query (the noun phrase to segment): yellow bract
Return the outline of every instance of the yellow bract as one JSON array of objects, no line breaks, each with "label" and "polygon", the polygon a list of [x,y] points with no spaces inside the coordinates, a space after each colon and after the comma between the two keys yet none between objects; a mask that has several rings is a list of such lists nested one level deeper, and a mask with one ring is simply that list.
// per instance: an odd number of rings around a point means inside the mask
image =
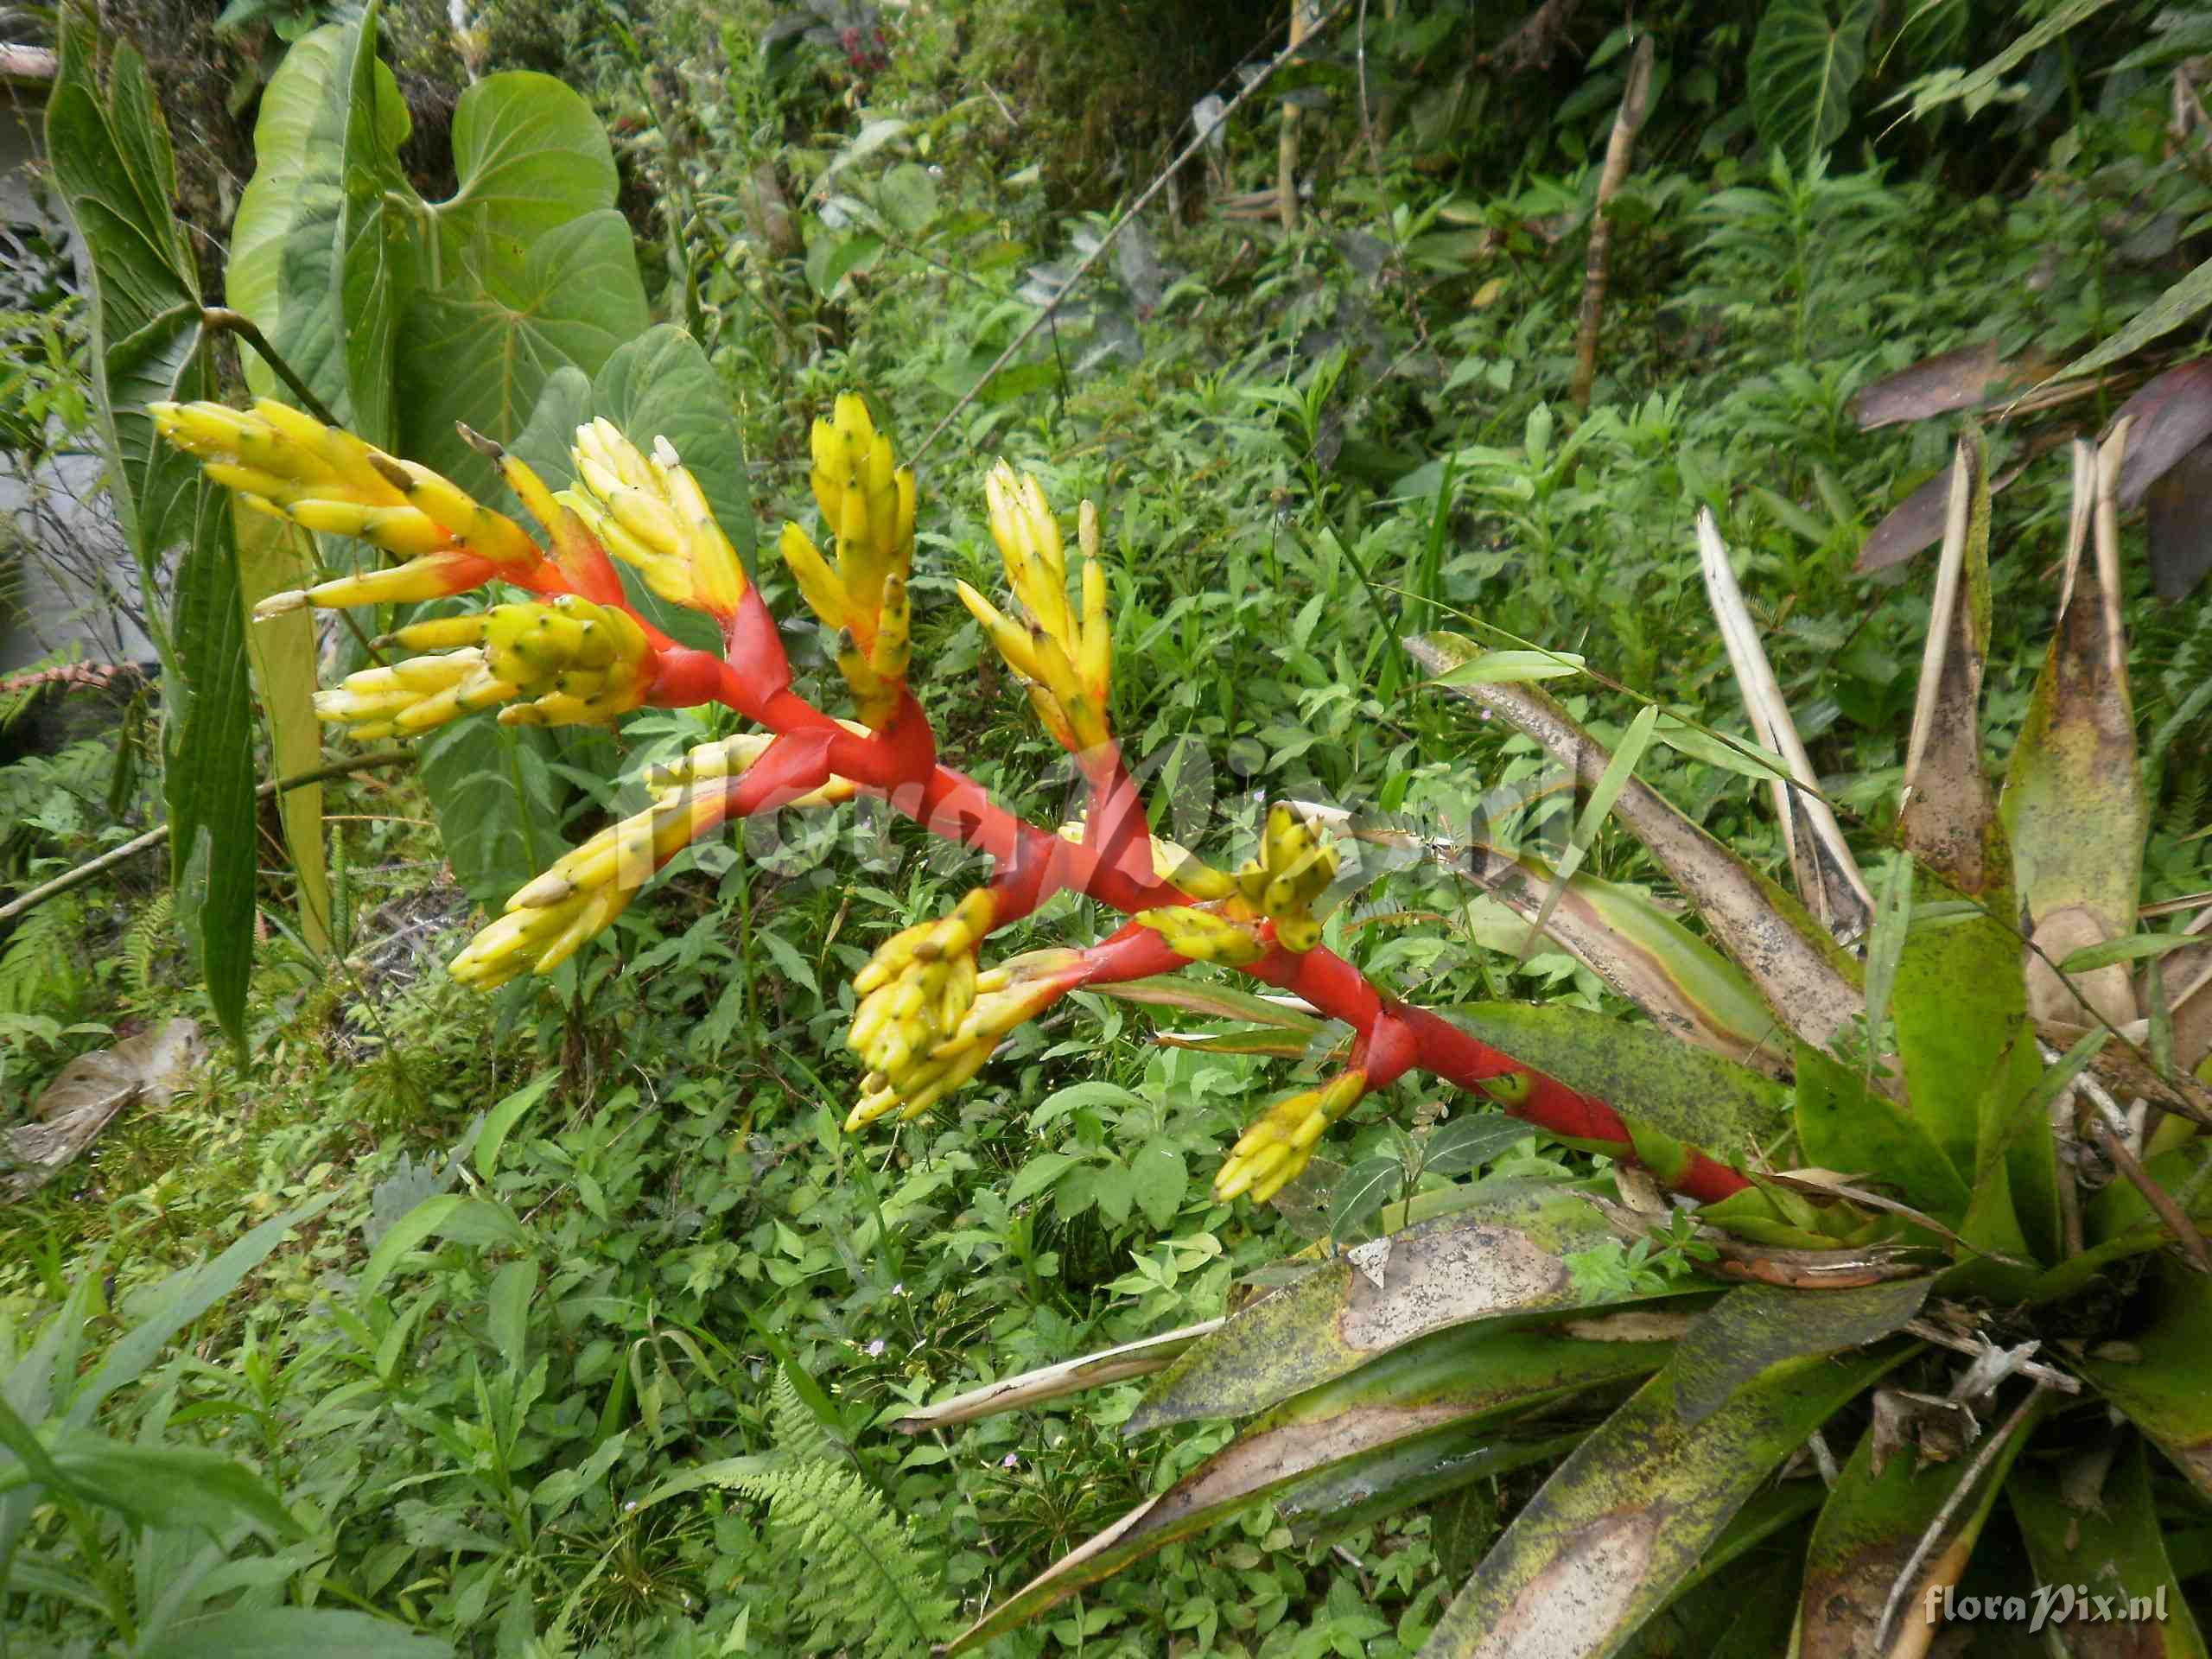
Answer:
[{"label": "yellow bract", "polygon": [[1279,1101],[1238,1140],[1217,1173],[1214,1188],[1217,1198],[1225,1201],[1248,1191],[1256,1203],[1271,1198],[1305,1169],[1317,1144],[1330,1126],[1344,1116],[1366,1092],[1367,1072],[1354,1067],[1318,1089],[1297,1093]]},{"label": "yellow bract", "polygon": [[652,591],[673,603],[726,618],[734,613],[747,585],[738,554],[716,520],[700,485],[664,436],[656,438],[652,455],[642,454],[612,423],[601,417],[577,429],[572,453],[576,467],[576,485],[550,499],[576,512],[608,552],[637,568]]},{"label": "yellow bract", "polygon": [[1192,906],[1169,906],[1137,912],[1133,919],[1160,933],[1167,944],[1179,955],[1194,961],[1215,963],[1234,967],[1257,962],[1267,954],[1268,946],[1252,929],[1243,925],[1217,911]]},{"label": "yellow bract", "polygon": [[785,524],[779,548],[810,610],[839,636],[836,658],[867,725],[880,726],[896,708],[907,667],[911,616],[907,583],[911,570],[916,508],[915,481],[911,469],[895,467],[890,439],[875,429],[863,398],[850,393],[839,396],[832,418],[815,422],[812,430],[812,486],[827,534],[834,539],[835,565],[797,524]]},{"label": "yellow bract", "polygon": [[[976,949],[995,919],[998,901],[988,887],[973,888],[944,918],[907,928],[884,942],[852,982],[861,1000],[846,1041],[870,1069],[862,1102],[849,1122],[856,1128],[919,1086],[916,1080],[937,1058],[939,1046],[956,1038],[977,997],[980,982]],[[887,1097],[871,1109],[872,1099]]]},{"label": "yellow bract", "polygon": [[[454,977],[483,990],[496,988],[525,971],[550,972],[615,919],[655,871],[696,838],[724,822],[723,785],[741,777],[775,741],[766,734],[746,734],[694,747],[678,761],[647,773],[654,803],[582,843],[509,899],[503,916],[480,932],[448,968]],[[800,807],[849,798],[854,786],[841,779],[787,804]]]},{"label": "yellow bract", "polygon": [[276,401],[264,399],[246,412],[209,402],[149,404],[157,431],[175,446],[204,460],[208,477],[238,493],[248,505],[314,531],[358,537],[402,557],[405,563],[269,597],[256,607],[265,617],[305,607],[425,601],[463,590],[482,577],[472,557],[509,567],[535,564],[541,550],[517,523],[477,502],[457,485],[423,467],[392,456]]},{"label": "yellow bract", "polygon": [[604,723],[641,704],[650,689],[649,645],[635,621],[620,611],[564,595],[551,601],[509,603],[477,614],[435,620],[403,627],[391,639],[410,651],[458,647],[443,655],[418,657],[348,676],[340,687],[315,694],[318,717],[346,725],[352,735],[365,740],[416,735],[463,715],[506,703],[499,720],[511,726]]},{"label": "yellow bract", "polygon": [[1041,486],[1033,476],[1017,475],[1001,461],[986,479],[991,529],[1027,626],[1006,616],[965,582],[957,584],[959,594],[1014,673],[1022,680],[1039,719],[1062,746],[1077,753],[1110,744],[1112,640],[1096,510],[1086,500],[1078,512],[1081,606],[1080,617],[1069,603],[1064,543]]},{"label": "yellow bract", "polygon": [[1286,803],[1277,803],[1269,810],[1257,855],[1237,871],[1234,879],[1239,895],[1249,906],[1274,921],[1276,941],[1293,953],[1310,950],[1319,942],[1320,924],[1312,916],[1312,906],[1327,889],[1335,877],[1338,861],[1335,851],[1321,841],[1313,824]]},{"label": "yellow bract", "polygon": [[915,1117],[971,1078],[1009,1033],[1062,995],[1072,982],[1082,957],[1077,950],[1055,947],[1013,957],[974,978],[974,999],[955,1026],[924,1052],[910,1044],[906,1059],[896,1071],[874,1067],[862,1081],[861,1097],[845,1121],[848,1131],[857,1130],[896,1109],[903,1119]]}]

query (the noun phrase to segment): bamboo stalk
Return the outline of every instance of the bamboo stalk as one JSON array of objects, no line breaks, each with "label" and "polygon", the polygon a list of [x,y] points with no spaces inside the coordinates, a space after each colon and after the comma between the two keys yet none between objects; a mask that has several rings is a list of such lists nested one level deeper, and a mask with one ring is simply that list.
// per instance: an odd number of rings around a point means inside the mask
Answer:
[{"label": "bamboo stalk", "polygon": [[1647,31],[1637,45],[1624,95],[1611,136],[1593,211],[1578,331],[1576,364],[1570,393],[1578,408],[1587,410],[1594,377],[1596,349],[1608,282],[1611,234],[1610,204],[1628,174],[1636,136],[1646,116],[1654,54],[1654,36]]}]

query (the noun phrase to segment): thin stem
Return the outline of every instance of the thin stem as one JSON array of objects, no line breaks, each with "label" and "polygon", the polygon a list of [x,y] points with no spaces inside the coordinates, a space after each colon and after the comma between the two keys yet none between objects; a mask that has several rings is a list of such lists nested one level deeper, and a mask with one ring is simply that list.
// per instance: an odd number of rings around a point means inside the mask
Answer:
[{"label": "thin stem", "polygon": [[[0,923],[5,922],[138,855],[166,842],[171,829],[166,822],[0,906]],[[255,794],[260,798],[359,772],[413,763],[417,757],[412,749],[391,749],[346,760],[289,778],[259,785]]]},{"label": "thin stem", "polygon": [[302,408],[325,425],[335,427],[342,424],[278,353],[253,322],[243,314],[227,308],[203,307],[201,315],[203,327],[236,334],[251,346],[298,400]]}]

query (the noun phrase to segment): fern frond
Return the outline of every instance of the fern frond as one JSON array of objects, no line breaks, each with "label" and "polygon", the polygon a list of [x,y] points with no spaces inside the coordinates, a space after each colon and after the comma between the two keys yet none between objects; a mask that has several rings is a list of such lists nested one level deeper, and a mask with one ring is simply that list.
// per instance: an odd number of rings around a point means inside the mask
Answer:
[{"label": "fern frond", "polygon": [[153,897],[126,931],[122,949],[128,983],[135,994],[143,996],[150,991],[155,962],[172,940],[173,890],[162,888]]},{"label": "fern frond", "polygon": [[938,1578],[934,1565],[914,1541],[907,1526],[893,1518],[882,1497],[842,1463],[815,1456],[735,1482],[737,1491],[768,1503],[772,1541],[779,1557],[791,1564],[791,1607],[811,1623],[815,1637],[833,1639],[864,1659],[921,1654],[947,1633],[954,1606],[932,1589]]},{"label": "fern frond", "polygon": [[87,985],[76,946],[81,908],[68,898],[53,899],[25,914],[0,952],[0,1014],[45,1014],[64,1018],[73,1014]]},{"label": "fern frond", "polygon": [[785,1368],[779,1364],[770,1387],[769,1423],[777,1449],[797,1459],[841,1459],[845,1450],[802,1400]]}]

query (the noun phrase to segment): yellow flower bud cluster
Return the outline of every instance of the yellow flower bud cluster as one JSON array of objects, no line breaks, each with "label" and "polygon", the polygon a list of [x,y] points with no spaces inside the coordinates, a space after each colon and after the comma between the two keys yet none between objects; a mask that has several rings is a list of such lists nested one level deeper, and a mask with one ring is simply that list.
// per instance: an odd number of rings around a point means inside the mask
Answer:
[{"label": "yellow flower bud cluster", "polygon": [[837,632],[836,660],[868,726],[880,726],[896,707],[907,669],[911,615],[907,583],[912,563],[916,509],[915,481],[911,468],[895,467],[890,437],[875,430],[863,398],[849,392],[838,397],[832,418],[816,420],[811,431],[812,486],[826,533],[836,540],[834,567],[798,524],[785,524],[779,548],[806,602],[825,626]]},{"label": "yellow flower bud cluster", "polygon": [[318,531],[358,537],[403,558],[404,563],[270,596],[256,607],[264,618],[306,607],[428,601],[473,587],[482,575],[472,558],[513,568],[537,563],[541,550],[516,522],[481,505],[450,480],[413,462],[400,460],[275,400],[263,399],[247,412],[210,402],[149,404],[158,433],[179,448],[204,460],[208,478],[238,493],[247,505]]},{"label": "yellow flower bud cluster", "polygon": [[700,485],[665,437],[657,437],[650,457],[639,450],[612,423],[601,417],[577,429],[572,452],[576,471],[575,486],[551,498],[576,513],[609,553],[637,569],[652,591],[673,603],[726,618],[734,613],[747,585],[739,555],[716,520]]},{"label": "yellow flower bud cluster", "polygon": [[[995,919],[997,899],[987,887],[976,887],[941,919],[909,927],[884,942],[852,982],[861,1000],[846,1040],[869,1069],[862,1085],[863,1102],[848,1124],[855,1128],[873,1120],[898,1098],[911,1098],[923,1071],[932,1064],[939,1046],[957,1036],[979,992],[976,948]],[[870,1113],[869,1102],[882,1101]]]},{"label": "yellow flower bud cluster", "polygon": [[365,741],[418,734],[467,714],[506,703],[499,716],[503,724],[543,726],[606,722],[641,704],[649,689],[648,641],[629,615],[570,595],[548,601],[499,605],[485,613],[424,621],[397,630],[391,639],[410,651],[453,649],[350,675],[340,686],[315,694],[317,716],[347,726],[350,735]]},{"label": "yellow flower bud cluster", "polygon": [[1217,909],[1192,906],[1169,906],[1135,912],[1133,919],[1159,932],[1172,950],[1191,960],[1236,967],[1255,963],[1267,954],[1268,946],[1251,927],[1243,925]]},{"label": "yellow flower bud cluster", "polygon": [[[768,734],[745,734],[696,747],[676,762],[650,770],[645,779],[653,795],[652,805],[617,823],[576,848],[511,897],[501,917],[480,932],[448,967],[454,978],[487,991],[529,970],[549,974],[616,918],[652,875],[685,847],[726,820],[723,785],[743,775],[775,741]],[[804,806],[849,798],[854,786],[841,779],[787,804]]]},{"label": "yellow flower bud cluster", "polygon": [[1294,954],[1311,950],[1319,941],[1320,925],[1311,907],[1335,879],[1338,855],[1319,837],[1313,826],[1287,804],[1278,803],[1270,809],[1256,855],[1232,875],[1206,864],[1175,843],[1154,839],[1151,854],[1156,874],[1198,902],[1192,906],[1170,906],[1138,912],[1133,918],[1160,932],[1177,954],[1193,960],[1240,967],[1259,960],[1268,949],[1249,924],[1264,916],[1274,923],[1274,942]]},{"label": "yellow flower bud cluster", "polygon": [[1077,753],[1110,743],[1112,636],[1096,510],[1089,500],[1080,504],[1077,540],[1082,555],[1080,618],[1069,602],[1063,538],[1040,486],[1033,477],[1016,474],[1001,461],[985,480],[991,529],[1005,566],[1010,588],[1027,619],[1026,624],[1004,615],[966,582],[957,584],[960,596],[1013,672],[1022,681],[1039,720],[1065,748]]},{"label": "yellow flower bud cluster", "polygon": [[1367,1072],[1357,1067],[1344,1071],[1319,1088],[1294,1094],[1278,1102],[1240,1137],[1217,1173],[1214,1185],[1215,1197],[1225,1201],[1248,1192],[1255,1203],[1269,1200],[1306,1168],[1319,1140],[1366,1092]]},{"label": "yellow flower bud cluster", "polygon": [[873,1069],[863,1082],[861,1097],[845,1121],[847,1131],[855,1131],[896,1110],[902,1120],[916,1117],[974,1077],[1009,1033],[1061,996],[1072,982],[1082,957],[1077,950],[1053,948],[1017,956],[976,976],[974,1000],[952,1030],[923,1053],[913,1053],[898,1072]]},{"label": "yellow flower bud cluster", "polygon": [[1321,924],[1312,915],[1312,906],[1333,881],[1338,866],[1336,852],[1321,840],[1314,826],[1287,804],[1277,803],[1269,810],[1257,855],[1237,871],[1233,878],[1241,899],[1274,921],[1276,940],[1285,950],[1302,954],[1319,944]]}]

